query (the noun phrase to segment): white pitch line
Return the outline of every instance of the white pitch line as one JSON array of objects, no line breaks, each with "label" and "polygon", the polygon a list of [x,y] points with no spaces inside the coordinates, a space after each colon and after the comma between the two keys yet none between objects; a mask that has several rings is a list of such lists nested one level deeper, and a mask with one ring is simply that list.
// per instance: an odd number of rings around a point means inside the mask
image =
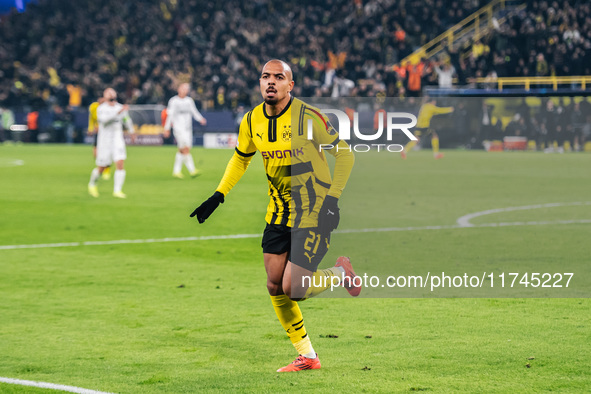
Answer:
[{"label": "white pitch line", "polygon": [[[539,221],[517,222],[510,222],[492,223],[488,223],[470,226],[471,227],[496,227],[519,226],[544,225],[559,224],[587,224],[591,223],[591,219],[582,219],[580,220],[567,220],[545,221]],[[460,226],[457,227],[460,228]]]},{"label": "white pitch line", "polygon": [[15,379],[10,378],[0,377],[0,382],[10,384],[20,385],[57,390],[81,394],[114,394],[110,393],[98,391],[71,386],[50,383],[25,380]]},{"label": "white pitch line", "polygon": [[0,250],[4,249],[8,250],[15,249],[29,249],[44,248],[67,247],[80,246],[83,244],[80,242],[69,242],[67,243],[56,243],[36,244],[32,244],[26,245],[28,244],[18,245],[4,245],[0,246]]},{"label": "white pitch line", "polygon": [[261,237],[261,234],[236,234],[232,235],[205,236],[197,237],[194,236],[190,237],[162,238],[126,240],[92,241],[58,243],[31,244],[13,245],[0,245],[0,250],[25,249],[52,248],[61,247],[92,246],[114,245],[123,244],[134,244],[157,243],[176,242],[197,241],[218,240],[231,239],[254,238]]},{"label": "white pitch line", "polygon": [[[127,244],[163,243],[172,242],[201,241],[235,239],[260,238],[263,234],[235,234],[231,235],[221,235],[193,237],[162,238],[126,240],[92,241],[60,243],[31,244],[13,245],[0,245],[0,250],[31,249],[65,247],[88,246],[97,246]],[[587,224],[591,223],[591,219],[583,219],[579,220],[534,221],[522,222],[487,223],[467,226],[459,225],[442,225],[436,226],[404,227],[370,228],[360,229],[338,230],[334,233],[345,234],[374,233],[379,232],[392,232],[451,229],[472,228],[498,227],[517,226],[527,226],[561,224]]]},{"label": "white pitch line", "polygon": [[5,159],[0,161],[0,167],[11,167],[22,166],[25,164],[24,160],[16,159]]},{"label": "white pitch line", "polygon": [[520,210],[527,210],[544,208],[548,208],[568,206],[574,206],[591,205],[591,202],[586,202],[558,203],[539,204],[524,206],[493,209],[478,212],[465,215],[457,219],[457,225],[461,227],[471,227],[476,226],[469,222],[474,218],[478,217],[496,213],[508,212]]}]

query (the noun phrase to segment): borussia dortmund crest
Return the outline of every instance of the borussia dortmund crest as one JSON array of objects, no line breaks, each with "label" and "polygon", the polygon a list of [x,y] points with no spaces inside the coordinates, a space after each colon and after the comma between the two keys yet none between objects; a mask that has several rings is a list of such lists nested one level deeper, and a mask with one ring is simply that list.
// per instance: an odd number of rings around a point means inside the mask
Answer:
[{"label": "borussia dortmund crest", "polygon": [[284,142],[290,142],[291,140],[291,125],[284,125],[284,128],[282,133],[282,137]]}]

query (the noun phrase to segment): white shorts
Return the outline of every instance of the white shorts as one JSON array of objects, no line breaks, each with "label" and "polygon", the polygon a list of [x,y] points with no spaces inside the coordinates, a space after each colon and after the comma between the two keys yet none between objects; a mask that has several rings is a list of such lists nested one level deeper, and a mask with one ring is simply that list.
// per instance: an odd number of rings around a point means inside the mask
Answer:
[{"label": "white shorts", "polygon": [[97,148],[96,165],[100,167],[106,167],[115,162],[126,159],[126,148],[123,136],[110,136],[113,138],[100,138],[100,132],[97,142]]},{"label": "white shorts", "polygon": [[181,149],[186,147],[191,148],[193,144],[193,136],[191,131],[179,130],[178,131],[173,129],[173,133],[177,143],[178,148]]}]

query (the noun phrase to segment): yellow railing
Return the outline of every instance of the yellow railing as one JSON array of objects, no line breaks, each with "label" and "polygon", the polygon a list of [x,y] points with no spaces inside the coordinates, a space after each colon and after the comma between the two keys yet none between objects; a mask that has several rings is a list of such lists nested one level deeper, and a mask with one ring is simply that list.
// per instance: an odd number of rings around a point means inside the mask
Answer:
[{"label": "yellow railing", "polygon": [[493,79],[487,78],[478,78],[470,79],[469,82],[493,85],[497,85],[497,90],[502,91],[504,86],[523,86],[527,92],[530,90],[531,85],[551,85],[554,91],[558,90],[558,85],[570,85],[574,84],[581,85],[582,90],[585,90],[588,83],[591,83],[591,76],[547,76],[543,77],[505,77]]},{"label": "yellow railing", "polygon": [[[479,39],[493,28],[493,17],[496,12],[505,9],[507,2],[514,2],[510,0],[494,0],[435,38],[414,52],[403,59],[400,63],[416,63],[422,58],[430,58],[440,52],[447,47],[450,51],[453,47],[454,43],[471,33],[473,39]],[[523,9],[526,4],[520,4],[517,9]],[[497,22],[504,23],[505,18],[502,18]]]}]

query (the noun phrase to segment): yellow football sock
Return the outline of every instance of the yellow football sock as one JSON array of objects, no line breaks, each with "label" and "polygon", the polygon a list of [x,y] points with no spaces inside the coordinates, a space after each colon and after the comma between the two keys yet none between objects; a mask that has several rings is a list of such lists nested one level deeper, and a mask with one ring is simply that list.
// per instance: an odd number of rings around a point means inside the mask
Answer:
[{"label": "yellow football sock", "polygon": [[[305,294],[304,299],[310,298],[315,296],[325,291],[329,288],[338,286],[342,277],[342,271],[337,267],[332,267],[332,268],[321,270],[315,271],[310,279],[309,286]],[[305,283],[308,284],[307,280]]]},{"label": "yellow football sock", "polygon": [[417,143],[418,142],[414,140],[410,140],[405,146],[404,148],[404,152],[408,153],[411,149],[412,150]]},{"label": "yellow football sock", "polygon": [[431,141],[432,145],[433,153],[435,154],[439,153],[439,138],[437,137],[432,137]]},{"label": "yellow football sock", "polygon": [[110,175],[111,169],[110,165],[109,167],[104,168],[103,174],[107,175],[106,176]]},{"label": "yellow football sock", "polygon": [[270,296],[273,307],[280,322],[298,353],[304,355],[314,353],[314,350],[308,337],[304,324],[302,313],[297,303],[285,295],[279,295],[277,296]]}]

